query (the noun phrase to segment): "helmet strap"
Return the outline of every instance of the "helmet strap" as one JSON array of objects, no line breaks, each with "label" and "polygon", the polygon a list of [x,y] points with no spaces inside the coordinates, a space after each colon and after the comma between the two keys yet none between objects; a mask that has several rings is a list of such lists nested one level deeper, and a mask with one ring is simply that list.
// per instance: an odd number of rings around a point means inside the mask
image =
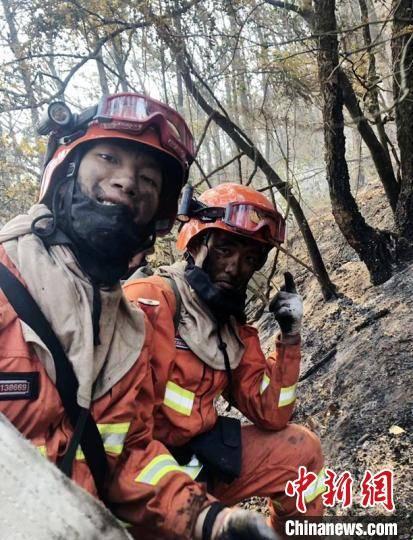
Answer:
[{"label": "helmet strap", "polygon": [[208,243],[211,237],[213,231],[211,229],[207,229],[204,235],[203,236],[202,240],[202,244],[208,248]]},{"label": "helmet strap", "polygon": [[[31,225],[31,232],[43,240],[46,245],[50,245],[51,239],[54,237],[57,230],[57,223],[58,207],[60,199],[59,196],[59,189],[55,189],[52,200],[50,212],[41,215],[34,219]],[[49,221],[46,226],[41,227],[37,225],[41,221],[46,219]]]},{"label": "helmet strap", "polygon": [[70,162],[68,163],[65,176],[65,180],[69,180],[72,179],[77,178],[79,168],[81,159],[87,150],[84,145],[79,146],[74,149],[72,153]]}]

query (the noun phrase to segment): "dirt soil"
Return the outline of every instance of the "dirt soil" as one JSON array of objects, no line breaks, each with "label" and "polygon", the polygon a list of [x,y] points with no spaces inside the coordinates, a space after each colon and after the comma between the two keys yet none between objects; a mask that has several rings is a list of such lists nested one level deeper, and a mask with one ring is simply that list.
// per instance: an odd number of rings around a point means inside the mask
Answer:
[{"label": "dirt soil", "polygon": [[[338,229],[329,209],[309,220],[331,277],[342,295],[340,299],[324,302],[317,281],[308,271],[293,261],[280,257],[275,280],[279,287],[283,282],[282,272],[288,268],[295,276],[298,287],[304,299],[303,352],[301,376],[306,378],[299,383],[297,405],[293,420],[306,425],[321,437],[327,466],[338,473],[350,471],[355,479],[353,506],[346,510],[336,507],[327,512],[332,515],[390,515],[379,505],[373,508],[363,509],[357,496],[361,479],[368,468],[374,473],[389,468],[394,472],[394,497],[397,521],[413,525],[413,460],[412,456],[413,368],[413,265],[401,269],[387,282],[374,288],[370,283],[368,271],[345,241]],[[358,196],[358,202],[365,217],[371,225],[382,228],[391,228],[392,220],[380,186],[370,184]],[[264,352],[269,352],[272,347],[276,324],[268,312],[263,314],[257,322]],[[305,247],[299,236],[293,235],[289,241],[289,247],[294,255],[308,263]],[[260,500],[248,501],[247,506],[260,506]]]}]

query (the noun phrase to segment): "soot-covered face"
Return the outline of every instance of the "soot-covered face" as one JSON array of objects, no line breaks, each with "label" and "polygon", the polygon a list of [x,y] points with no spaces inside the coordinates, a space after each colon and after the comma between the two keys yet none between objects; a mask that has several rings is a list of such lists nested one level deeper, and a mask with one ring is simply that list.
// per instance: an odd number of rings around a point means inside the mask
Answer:
[{"label": "soot-covered face", "polygon": [[265,260],[267,251],[259,241],[220,230],[214,230],[211,235],[208,242],[208,254],[205,261],[204,268],[214,285],[222,289],[237,291],[241,291],[245,289],[254,272],[260,268]]},{"label": "soot-covered face", "polygon": [[152,154],[132,143],[120,141],[109,140],[97,143],[84,155],[80,163],[78,174],[78,183],[83,193],[104,206],[122,205],[127,207],[133,215],[133,220],[136,225],[147,225],[154,217],[158,208],[162,184],[162,170],[161,165]]}]

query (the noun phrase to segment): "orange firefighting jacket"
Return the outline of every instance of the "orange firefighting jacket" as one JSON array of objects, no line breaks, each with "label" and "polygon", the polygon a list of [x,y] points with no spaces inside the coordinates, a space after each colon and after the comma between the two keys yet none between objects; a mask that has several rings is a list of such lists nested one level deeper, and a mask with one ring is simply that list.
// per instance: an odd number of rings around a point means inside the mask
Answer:
[{"label": "orange firefighting jacket", "polygon": [[[101,434],[108,459],[110,474],[107,488],[110,505],[119,519],[131,525],[130,531],[134,537],[142,539],[190,539],[195,521],[201,509],[214,500],[205,495],[202,486],[193,482],[187,469],[179,466],[160,442],[152,440],[153,420],[153,385],[149,365],[153,335],[151,325],[146,321],[146,340],[139,359],[127,374],[104,395],[92,403],[91,411]],[[45,457],[54,462],[66,452],[73,431],[54,384],[48,376],[42,364],[24,340],[19,320],[14,310],[0,290],[0,413],[4,414],[25,437],[30,440]],[[96,496],[96,488],[91,474],[79,447],[73,467],[72,477],[75,482]],[[20,275],[0,245],[0,260],[21,280]]]},{"label": "orange firefighting jacket", "polygon": [[[214,426],[217,416],[215,401],[227,389],[228,381],[225,371],[215,370],[208,366],[197,357],[175,331],[173,319],[176,307],[175,294],[167,281],[157,275],[146,278],[129,281],[123,286],[127,298],[143,308],[154,326],[154,349],[151,362],[155,384],[156,402],[154,436],[170,447],[183,445],[196,435],[209,430]],[[238,325],[239,334],[245,346],[243,357],[239,365],[233,372],[233,392],[237,409],[257,426],[269,430],[280,430],[287,424],[293,411],[300,360],[300,337],[291,338],[289,343],[277,338],[275,352],[266,359],[261,349],[256,329],[248,325]]]}]

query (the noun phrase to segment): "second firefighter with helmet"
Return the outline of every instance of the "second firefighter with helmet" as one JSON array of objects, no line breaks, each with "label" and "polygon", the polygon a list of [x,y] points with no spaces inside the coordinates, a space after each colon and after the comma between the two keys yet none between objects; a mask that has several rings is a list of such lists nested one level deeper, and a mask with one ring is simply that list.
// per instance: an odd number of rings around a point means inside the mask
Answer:
[{"label": "second firefighter with helmet", "polygon": [[[269,305],[281,329],[275,340],[275,351],[266,358],[262,351],[256,329],[246,323],[245,309],[247,286],[254,273],[263,266],[271,248],[284,241],[285,223],[277,209],[264,195],[249,187],[233,183],[223,183],[204,192],[196,202],[187,196],[186,208],[177,213],[186,221],[178,234],[177,247],[185,253],[182,261],[158,269],[155,275],[145,279],[132,279],[125,284],[124,289],[127,297],[145,310],[149,318],[156,321],[152,367],[154,373],[156,398],[154,436],[165,444],[178,462],[192,471],[193,477],[207,484],[208,491],[224,505],[232,505],[251,496],[269,497],[270,522],[273,528],[282,531],[285,520],[299,515],[294,499],[285,494],[286,482],[296,480],[300,465],[315,475],[305,494],[306,516],[320,516],[324,512],[320,494],[324,491],[323,456],[318,438],[305,427],[288,423],[293,413],[300,367],[300,330],[303,308],[291,274],[285,273],[285,285]],[[221,394],[252,423],[241,426],[239,421],[217,413],[216,403]]]}]

